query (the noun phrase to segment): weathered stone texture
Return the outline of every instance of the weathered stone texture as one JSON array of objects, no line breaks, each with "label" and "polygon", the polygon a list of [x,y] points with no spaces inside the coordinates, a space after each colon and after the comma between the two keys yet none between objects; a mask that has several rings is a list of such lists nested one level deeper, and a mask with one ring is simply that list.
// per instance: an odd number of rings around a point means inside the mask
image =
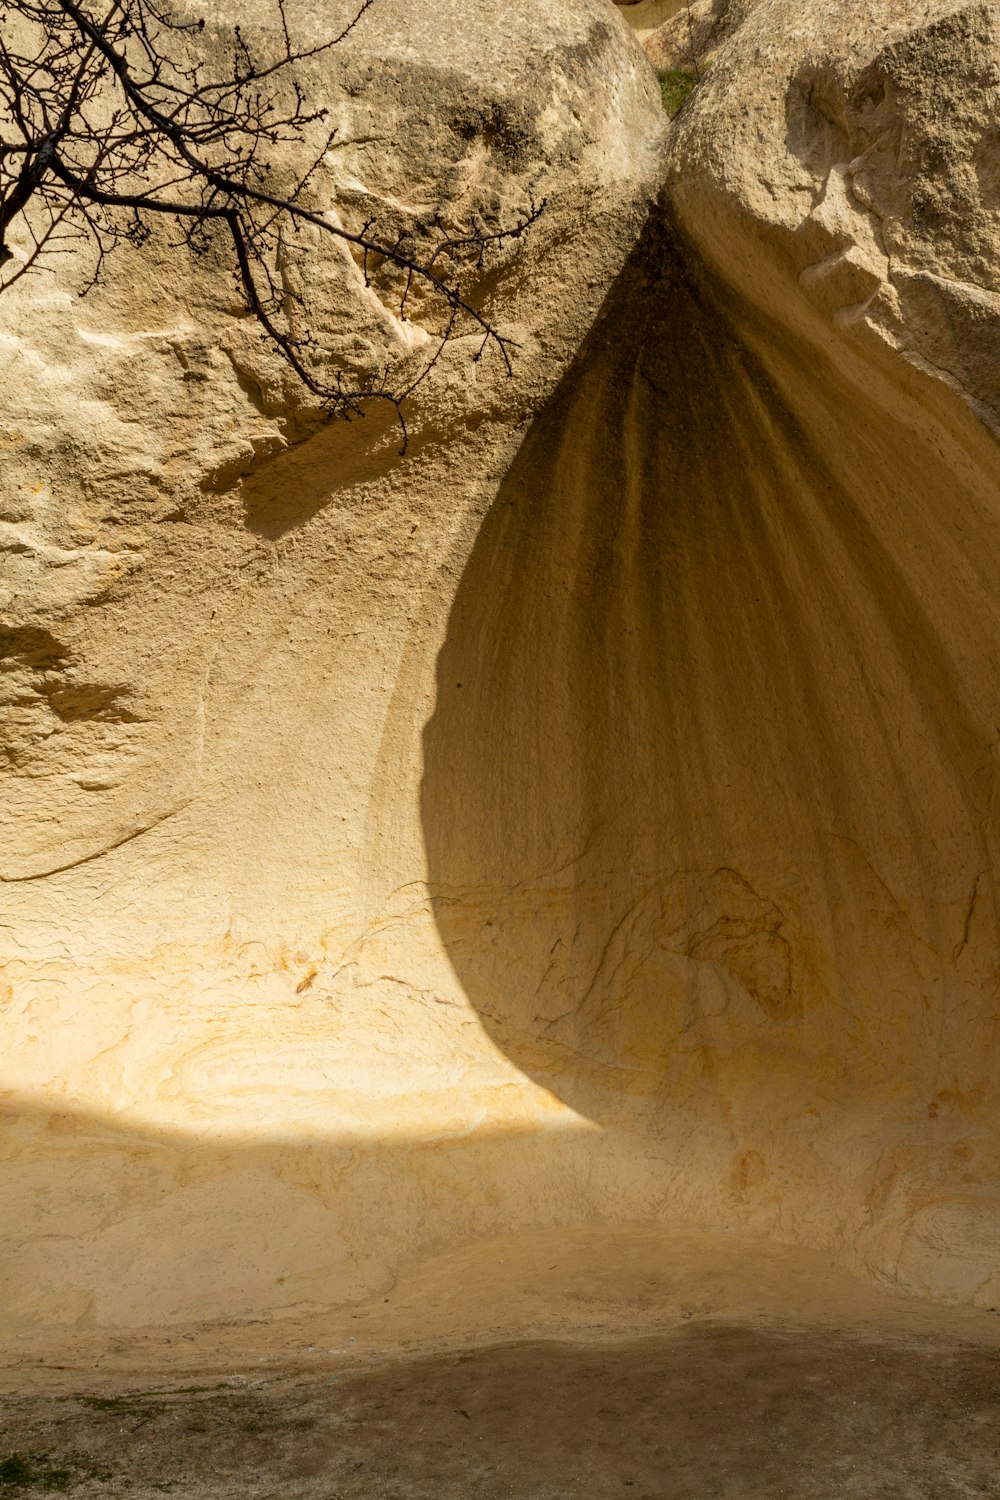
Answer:
[{"label": "weathered stone texture", "polygon": [[[1000,30],[994,5],[943,0],[867,0],[750,0],[696,7],[702,80],[672,127],[641,49],[607,0],[507,4],[378,2],[320,78],[342,127],[323,184],[345,222],[497,205],[510,216],[545,195],[548,211],[486,286],[492,317],[521,343],[513,379],[459,341],[413,400],[406,458],[389,416],[325,427],[238,314],[224,273],[154,246],[81,302],[68,269],[4,295],[2,432],[3,898],[3,1304],[10,1318],[123,1325],[286,1314],[346,1302],[389,1285],[404,1260],[482,1237],[605,1222],[762,1237],[824,1250],[851,1270],[945,1300],[993,1306],[1000,1297],[996,848],[1000,363]],[[390,353],[418,360],[436,326],[429,306],[406,325],[352,263],[316,259],[304,271],[333,354],[361,367]]]}]

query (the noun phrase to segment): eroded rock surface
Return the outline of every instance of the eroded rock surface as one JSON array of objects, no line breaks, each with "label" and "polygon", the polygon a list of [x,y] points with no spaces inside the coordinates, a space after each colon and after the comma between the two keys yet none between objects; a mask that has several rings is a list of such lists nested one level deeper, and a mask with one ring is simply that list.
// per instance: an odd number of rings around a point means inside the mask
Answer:
[{"label": "eroded rock surface", "polygon": [[[925,0],[838,4],[751,0],[697,7],[700,83],[671,127],[650,65],[607,0],[505,6],[503,26],[473,0],[423,8],[379,0],[320,80],[342,124],[322,184],[347,223],[377,209],[395,224],[443,203],[455,215],[549,200],[544,218],[483,285],[494,319],[521,342],[513,381],[458,342],[414,399],[405,459],[390,417],[324,427],[237,316],[222,272],[151,249],[82,303],[67,284],[26,280],[4,298],[3,579],[5,1008],[3,1193],[12,1226],[2,1268],[10,1317],[119,1326],[302,1313],[379,1292],[408,1258],[480,1238],[606,1221],[744,1234],[823,1250],[851,1269],[935,1298],[992,1307],[1000,1298],[995,850],[997,555],[1000,26],[993,5]],[[434,322],[402,322],[353,265],[301,267],[338,359],[420,358]]]}]

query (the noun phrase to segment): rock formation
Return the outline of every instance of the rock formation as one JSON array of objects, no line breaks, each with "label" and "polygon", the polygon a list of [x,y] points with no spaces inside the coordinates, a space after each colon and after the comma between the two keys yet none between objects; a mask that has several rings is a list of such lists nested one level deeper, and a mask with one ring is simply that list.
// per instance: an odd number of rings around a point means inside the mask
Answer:
[{"label": "rock formation", "polygon": [[[480,1239],[574,1226],[636,1224],[819,1248],[852,1272],[941,1300],[993,1307],[1000,1295],[995,817],[1000,425],[1000,19],[985,0],[865,0],[743,1],[696,6],[698,87],[671,125],[652,68],[609,0],[484,5],[381,0],[314,79],[341,125],[322,182],[343,221],[548,199],[546,215],[482,287],[494,320],[521,343],[512,380],[459,339],[413,399],[405,457],[390,416],[323,426],[240,319],[221,271],[157,245],[132,253],[83,301],[70,275],[20,282],[0,303],[3,375],[4,967],[3,1302],[9,1320],[125,1326],[290,1315],[379,1293],[407,1260]],[[423,345],[353,266],[316,260],[308,287],[341,360]],[[645,45],[661,64],[674,26],[668,7]],[[297,21],[319,32],[339,19],[306,4]]]}]

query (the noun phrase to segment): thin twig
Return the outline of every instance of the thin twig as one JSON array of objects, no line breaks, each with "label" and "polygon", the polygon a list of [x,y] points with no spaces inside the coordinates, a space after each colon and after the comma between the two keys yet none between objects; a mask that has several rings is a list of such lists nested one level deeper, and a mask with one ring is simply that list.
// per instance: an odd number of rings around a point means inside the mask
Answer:
[{"label": "thin twig", "polygon": [[[99,21],[88,12],[89,0],[0,0],[0,266],[13,258],[5,240],[15,222],[25,225],[32,249],[0,287],[1,292],[39,265],[47,253],[62,253],[65,234],[86,234],[95,246],[95,262],[82,294],[101,277],[107,258],[123,240],[142,247],[156,219],[170,218],[181,227],[181,240],[198,255],[224,235],[247,310],[300,382],[330,411],[350,418],[370,400],[390,401],[406,434],[402,404],[435,368],[448,342],[467,324],[482,334],[477,360],[488,347],[498,350],[510,374],[514,345],[462,289],[458,269],[483,270],[487,252],[501,251],[531,228],[546,206],[534,204],[509,227],[470,222],[465,229],[404,228],[383,240],[373,218],[354,231],[305,197],[335,137],[331,130],[289,187],[277,188],[268,148],[301,141],[327,111],[309,107],[295,68],[338,44],[356,28],[376,0],[361,0],[347,26],[332,40],[299,47],[293,35],[284,0],[275,0],[280,38],[276,53],[262,58],[237,26],[230,32],[229,71],[210,66],[203,49],[204,22],[177,20],[154,0],[113,0]],[[365,282],[398,275],[398,317],[404,321],[419,285],[448,312],[433,354],[402,389],[393,389],[389,367],[357,381],[329,368],[320,343],[304,319],[307,304],[279,267],[285,228],[310,230],[348,245]],[[23,23],[21,31],[6,25],[12,15]],[[439,269],[447,256],[454,271]]]}]

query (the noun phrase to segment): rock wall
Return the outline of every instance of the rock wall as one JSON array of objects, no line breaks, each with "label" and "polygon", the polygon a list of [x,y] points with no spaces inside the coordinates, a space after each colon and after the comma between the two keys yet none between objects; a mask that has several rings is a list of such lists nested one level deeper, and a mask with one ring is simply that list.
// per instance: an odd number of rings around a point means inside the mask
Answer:
[{"label": "rock wall", "polygon": [[[185,266],[156,244],[89,297],[27,279],[4,296],[3,657],[8,767],[4,794],[3,1303],[9,1319],[117,1325],[291,1315],[378,1292],[407,1260],[481,1237],[599,1223],[738,1233],[824,1249],[850,1269],[939,1299],[992,1306],[1000,1293],[994,781],[996,764],[997,326],[1000,35],[991,5],[872,0],[863,28],[853,5],[715,4],[710,68],[672,127],[643,54],[607,0],[505,6],[503,25],[473,0],[449,0],[424,21],[402,0],[380,0],[315,83],[334,102],[342,128],[322,181],[343,220],[549,199],[543,220],[482,288],[495,317],[521,344],[512,381],[459,340],[412,403],[407,456],[389,417],[322,427],[239,319],[218,266]],[[401,323],[352,265],[305,272],[339,358],[424,349],[431,329]]]}]

